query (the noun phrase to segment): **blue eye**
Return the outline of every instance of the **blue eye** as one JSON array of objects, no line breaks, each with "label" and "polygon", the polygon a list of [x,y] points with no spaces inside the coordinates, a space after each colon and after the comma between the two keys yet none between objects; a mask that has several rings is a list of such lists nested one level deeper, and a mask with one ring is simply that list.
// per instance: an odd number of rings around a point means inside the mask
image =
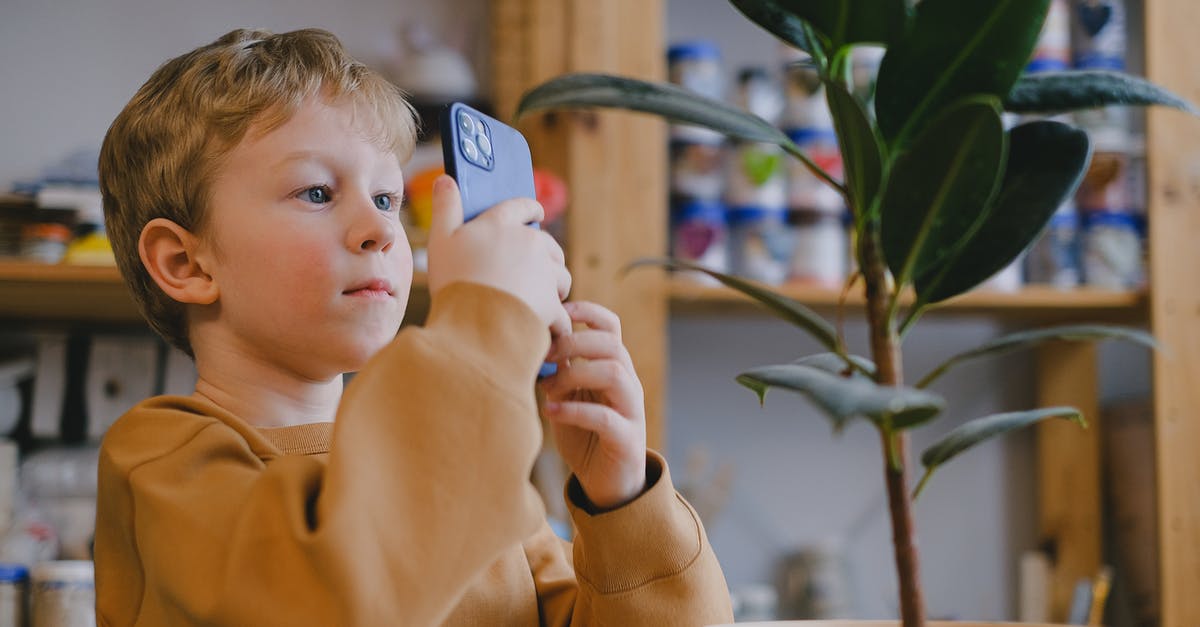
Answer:
[{"label": "blue eye", "polygon": [[393,197],[389,194],[379,194],[374,197],[374,201],[376,208],[382,211],[391,211],[393,207]]},{"label": "blue eye", "polygon": [[317,186],[306,189],[303,193],[305,198],[310,202],[318,204],[326,203],[330,201],[330,194],[328,188],[321,186]]}]

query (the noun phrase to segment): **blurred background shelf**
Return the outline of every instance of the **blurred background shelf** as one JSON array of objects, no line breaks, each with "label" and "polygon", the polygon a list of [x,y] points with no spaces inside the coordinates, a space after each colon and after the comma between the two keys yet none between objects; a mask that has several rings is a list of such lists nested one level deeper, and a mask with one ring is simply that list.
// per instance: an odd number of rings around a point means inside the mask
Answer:
[{"label": "blurred background shelf", "polygon": [[[1143,291],[1079,288],[1067,290],[1033,285],[1014,292],[978,290],[953,299],[927,313],[986,315],[1005,317],[1094,320],[1143,319],[1147,310],[1148,294]],[[668,282],[672,313],[681,314],[744,313],[758,307],[751,299],[731,289],[677,277]],[[840,291],[818,286],[801,284],[786,284],[776,289],[783,294],[817,310],[835,310],[841,300]],[[845,300],[848,315],[859,313],[864,302],[861,287],[857,287]]]},{"label": "blurred background shelf", "polygon": [[[142,324],[142,319],[116,267],[55,264],[0,259],[0,319],[16,319],[34,322],[90,322],[124,324]],[[412,310],[422,315],[428,301],[425,286],[425,274],[419,273],[414,278],[413,296],[410,300]]]}]

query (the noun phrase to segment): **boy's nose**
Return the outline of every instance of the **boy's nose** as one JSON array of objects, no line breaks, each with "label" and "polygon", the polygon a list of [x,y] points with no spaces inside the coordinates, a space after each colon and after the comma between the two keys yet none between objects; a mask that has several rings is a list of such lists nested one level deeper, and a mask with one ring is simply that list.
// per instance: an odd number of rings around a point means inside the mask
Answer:
[{"label": "boy's nose", "polygon": [[393,244],[397,236],[396,224],[389,214],[380,211],[372,205],[369,212],[359,212],[352,226],[348,231],[347,245],[352,251],[371,252],[387,252]]}]

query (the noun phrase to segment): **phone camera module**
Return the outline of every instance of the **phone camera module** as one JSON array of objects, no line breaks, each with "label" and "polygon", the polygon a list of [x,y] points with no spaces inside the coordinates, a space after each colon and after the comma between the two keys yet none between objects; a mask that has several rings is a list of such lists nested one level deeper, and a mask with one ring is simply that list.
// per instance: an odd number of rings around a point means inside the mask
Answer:
[{"label": "phone camera module", "polygon": [[476,136],[475,141],[478,147],[479,151],[485,158],[490,159],[492,155],[492,146],[490,141],[485,134],[480,134]]},{"label": "phone camera module", "polygon": [[477,147],[475,142],[468,137],[463,137],[461,141],[461,146],[464,154],[469,161],[477,163],[480,159],[479,150]]},{"label": "phone camera module", "polygon": [[458,114],[458,123],[462,133],[468,136],[475,134],[476,123],[472,117],[467,113],[461,110]]}]

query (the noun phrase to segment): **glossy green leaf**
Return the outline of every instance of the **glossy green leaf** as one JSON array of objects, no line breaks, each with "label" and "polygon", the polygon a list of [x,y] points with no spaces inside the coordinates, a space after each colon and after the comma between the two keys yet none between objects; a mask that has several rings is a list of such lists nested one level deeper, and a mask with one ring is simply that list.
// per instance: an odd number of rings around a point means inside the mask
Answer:
[{"label": "glossy green leaf", "polygon": [[804,31],[804,22],[794,14],[783,8],[784,3],[779,0],[730,0],[731,4],[750,20],[784,42],[801,50],[812,53],[813,49]]},{"label": "glossy green leaf", "polygon": [[981,94],[1002,98],[1008,95],[1029,59],[1047,13],[1049,0],[923,0],[916,6],[916,14],[906,35],[889,46],[880,67],[876,93],[876,116],[884,138],[892,149],[904,146],[919,134],[945,107],[970,95]]},{"label": "glossy green leaf", "polygon": [[944,406],[944,401],[940,396],[915,388],[882,386],[863,378],[846,378],[816,367],[797,364],[784,364],[756,368],[739,375],[736,381],[758,393],[761,402],[768,388],[777,387],[800,393],[808,398],[832,421],[835,432],[841,431],[849,420],[855,417],[864,417],[879,425],[893,415],[911,416],[913,421],[927,419],[939,413]]},{"label": "glossy green leaf", "polygon": [[709,269],[694,263],[669,258],[667,259],[642,259],[630,264],[629,269],[644,266],[660,266],[678,270],[696,271],[709,275],[728,287],[736,290],[755,300],[777,316],[806,331],[825,348],[836,352],[838,344],[835,328],[817,313],[797,301],[786,297],[767,288],[734,276]]},{"label": "glossy green leaf", "polygon": [[882,150],[867,114],[859,102],[842,84],[835,82],[826,82],[827,99],[835,124],[845,172],[845,184],[855,216],[859,216],[869,209],[879,190],[882,174]]},{"label": "glossy green leaf", "polygon": [[1049,418],[1059,418],[1069,420],[1086,428],[1087,424],[1083,416],[1077,409],[1070,407],[1054,407],[1036,410],[997,414],[972,420],[954,429],[926,450],[921,457],[921,461],[926,470],[915,491],[914,498],[919,494],[935,470],[956,456],[982,442],[996,436],[1016,430]]},{"label": "glossy green leaf", "polygon": [[1159,348],[1158,342],[1149,333],[1135,328],[1105,325],[1065,325],[1018,332],[1000,337],[987,342],[975,348],[955,355],[942,363],[923,378],[917,387],[924,388],[955,366],[983,357],[998,356],[1035,347],[1049,341],[1069,341],[1073,342],[1113,340],[1124,340],[1153,349]]},{"label": "glossy green leaf", "polygon": [[1055,114],[1090,108],[1120,105],[1144,106],[1149,105],[1162,105],[1176,108],[1200,116],[1200,111],[1195,106],[1166,89],[1144,79],[1119,72],[1107,71],[1067,71],[1024,75],[1017,82],[1006,98],[1004,104],[1006,110],[1019,113],[1038,113]]},{"label": "glossy green leaf", "polygon": [[920,303],[935,303],[968,291],[1007,266],[1036,239],[1058,207],[1074,193],[1086,169],[1091,150],[1087,133],[1058,122],[1041,120],[1019,126],[1009,131],[1009,153],[1000,190],[977,229],[964,237],[958,249],[937,266],[922,274],[914,275],[914,283]]},{"label": "glossy green leaf", "polygon": [[[862,356],[850,354],[844,357],[835,353],[820,353],[803,357],[791,363],[811,367],[842,376],[848,376],[853,373],[857,376],[874,377],[876,372],[875,364],[870,360]],[[855,368],[851,369],[846,362],[846,357],[855,364]]]},{"label": "glossy green leaf", "polygon": [[777,5],[810,24],[829,41],[831,53],[844,45],[856,43],[887,43],[903,32],[908,20],[908,12],[904,0],[778,0]]},{"label": "glossy green leaf", "polygon": [[526,93],[518,105],[518,117],[537,111],[566,108],[614,108],[656,114],[676,122],[706,127],[732,137],[746,140],[787,146],[791,143],[783,132],[765,120],[726,103],[706,98],[676,85],[643,81],[629,78],[600,74],[568,74],[545,82]]},{"label": "glossy green leaf", "polygon": [[1006,137],[1000,116],[998,100],[991,97],[978,97],[963,101],[935,120],[894,164],[882,207],[881,234],[886,262],[899,282],[905,284],[914,276],[920,276],[930,271],[952,254],[964,238],[984,219],[989,203],[1001,181],[1006,150]]}]

